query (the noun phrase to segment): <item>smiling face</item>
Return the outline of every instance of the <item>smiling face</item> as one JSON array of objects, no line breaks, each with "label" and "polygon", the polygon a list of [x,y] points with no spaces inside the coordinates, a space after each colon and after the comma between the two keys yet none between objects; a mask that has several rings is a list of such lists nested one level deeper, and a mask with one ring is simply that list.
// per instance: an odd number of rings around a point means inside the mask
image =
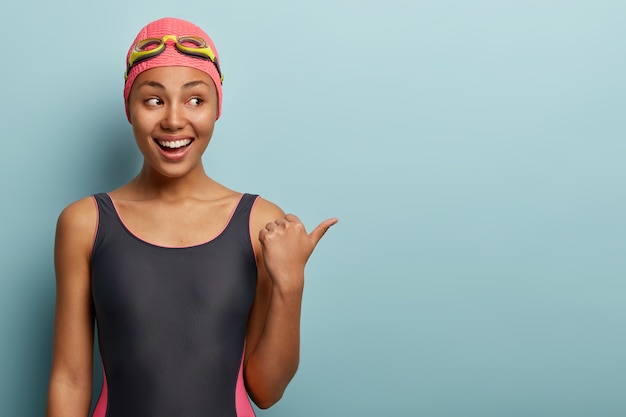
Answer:
[{"label": "smiling face", "polygon": [[199,170],[203,172],[201,157],[211,138],[217,114],[218,103],[216,88],[210,76],[204,72],[193,68],[176,66],[169,66],[150,69],[141,73],[134,82],[128,100],[129,115],[136,141],[144,157],[144,169],[150,169],[167,178],[181,177]]}]

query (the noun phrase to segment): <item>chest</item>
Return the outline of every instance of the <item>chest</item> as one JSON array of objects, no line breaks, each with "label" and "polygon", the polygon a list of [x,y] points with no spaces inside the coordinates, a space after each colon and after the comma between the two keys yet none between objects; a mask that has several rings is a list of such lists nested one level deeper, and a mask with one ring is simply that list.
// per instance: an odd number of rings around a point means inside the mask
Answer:
[{"label": "chest", "polygon": [[106,317],[117,325],[134,321],[138,327],[155,322],[172,322],[173,328],[202,318],[217,317],[238,317],[238,321],[245,321],[253,299],[256,285],[256,268],[253,255],[233,242],[223,243],[219,240],[194,248],[162,248],[150,246],[138,241],[125,243],[113,242],[109,245],[102,245],[96,254],[92,268],[92,293],[98,316]]},{"label": "chest", "polygon": [[[180,210],[169,211],[158,207],[148,210],[141,216],[140,205],[123,206],[120,211],[108,200],[100,199],[99,224],[92,255],[91,276],[92,293],[97,315],[106,318],[115,326],[130,321],[140,327],[142,323],[172,321],[172,329],[177,330],[177,323],[184,323],[199,317],[237,317],[244,323],[255,294],[257,269],[249,231],[249,205],[244,202],[235,210],[228,206],[221,210],[196,210],[176,215]],[[183,242],[190,245],[165,245],[178,242],[166,240],[170,236],[184,236]],[[120,212],[132,219],[130,225]],[[183,235],[192,230],[192,239]],[[195,219],[207,215],[209,219]],[[168,219],[168,215],[175,215],[174,219]],[[193,218],[186,220],[186,214]],[[217,218],[211,220],[212,213]]]},{"label": "chest", "polygon": [[228,223],[234,208],[234,202],[224,203],[214,203],[182,202],[174,204],[158,204],[150,202],[118,202],[115,206],[118,216],[127,229],[140,239],[158,246],[171,247],[187,247],[202,244],[210,241],[219,235],[224,229]]}]

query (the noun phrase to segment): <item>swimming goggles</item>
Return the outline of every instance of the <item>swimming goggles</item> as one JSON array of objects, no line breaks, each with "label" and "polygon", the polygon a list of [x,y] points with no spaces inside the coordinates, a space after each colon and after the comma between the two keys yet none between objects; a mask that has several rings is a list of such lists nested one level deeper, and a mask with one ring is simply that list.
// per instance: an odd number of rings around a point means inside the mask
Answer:
[{"label": "swimming goggles", "polygon": [[219,64],[214,52],[207,44],[203,38],[195,36],[185,36],[167,35],[162,38],[147,38],[136,43],[128,60],[127,65],[127,69],[124,75],[125,81],[132,67],[140,62],[157,56],[164,51],[168,40],[173,40],[175,49],[182,54],[211,61],[217,70],[221,82],[223,82],[223,76],[220,69]]}]

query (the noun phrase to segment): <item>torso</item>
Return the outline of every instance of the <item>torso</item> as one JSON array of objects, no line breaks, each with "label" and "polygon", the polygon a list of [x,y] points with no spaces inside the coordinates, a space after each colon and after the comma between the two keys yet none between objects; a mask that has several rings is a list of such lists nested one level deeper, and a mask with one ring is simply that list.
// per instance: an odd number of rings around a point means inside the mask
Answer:
[{"label": "torso", "polygon": [[238,195],[212,201],[184,200],[169,204],[148,200],[110,200],[106,194],[97,195],[99,218],[98,229],[92,255],[92,290],[106,381],[104,393],[94,416],[113,417],[134,416],[209,415],[235,417],[254,414],[245,395],[241,370],[248,317],[255,292],[257,269],[249,227],[251,210],[255,197]]}]

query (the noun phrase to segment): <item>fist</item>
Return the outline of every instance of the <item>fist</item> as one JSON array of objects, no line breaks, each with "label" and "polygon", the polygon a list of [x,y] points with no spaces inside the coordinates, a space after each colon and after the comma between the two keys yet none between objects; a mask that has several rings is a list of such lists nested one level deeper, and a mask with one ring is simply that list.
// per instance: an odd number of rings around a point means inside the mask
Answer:
[{"label": "fist", "polygon": [[295,278],[303,279],[305,265],[317,244],[329,228],[339,221],[335,218],[327,219],[321,223],[309,234],[298,217],[292,214],[288,214],[283,217],[267,224],[259,233],[259,239],[262,246],[265,265],[274,283],[279,285],[288,283]]}]

